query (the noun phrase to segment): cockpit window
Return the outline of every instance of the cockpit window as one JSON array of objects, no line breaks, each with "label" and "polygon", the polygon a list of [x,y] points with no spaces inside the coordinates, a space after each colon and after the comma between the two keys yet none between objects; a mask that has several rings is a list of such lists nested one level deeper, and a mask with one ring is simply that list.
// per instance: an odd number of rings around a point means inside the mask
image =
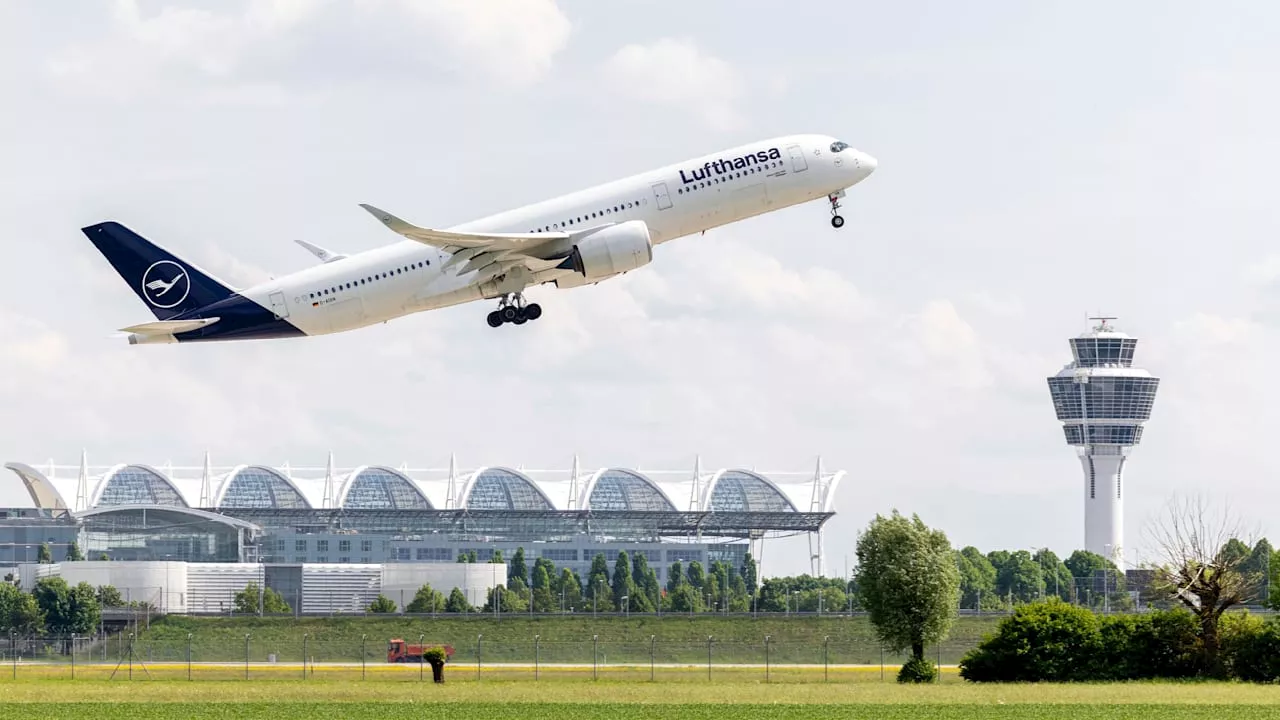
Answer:
[{"label": "cockpit window", "polygon": [[850,147],[847,143],[840,141],[835,141],[830,147],[831,153],[838,153],[845,149]]}]

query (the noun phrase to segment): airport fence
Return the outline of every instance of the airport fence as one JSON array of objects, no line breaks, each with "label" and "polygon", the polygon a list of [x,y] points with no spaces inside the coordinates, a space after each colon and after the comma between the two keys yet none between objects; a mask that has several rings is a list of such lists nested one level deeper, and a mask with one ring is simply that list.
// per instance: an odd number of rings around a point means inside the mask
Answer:
[{"label": "airport fence", "polygon": [[[906,655],[887,651],[874,641],[825,638],[817,642],[779,642],[772,639],[718,641],[715,637],[611,641],[596,635],[545,643],[537,634],[529,639],[492,641],[479,634],[465,642],[455,642],[446,670],[448,681],[521,680],[604,680],[697,681],[733,679],[769,682],[842,682],[893,681]],[[389,657],[389,639],[368,637],[320,639],[305,635],[256,639],[251,632],[233,643],[222,637],[206,643],[193,632],[180,641],[154,642],[127,631],[108,637],[68,635],[10,635],[0,642],[0,682],[40,679],[129,680],[366,680],[431,682],[431,668],[416,657]],[[926,649],[926,657],[943,667],[953,665],[977,643],[969,639],[939,643]],[[434,647],[432,638],[424,634],[401,639],[412,645]]]}]

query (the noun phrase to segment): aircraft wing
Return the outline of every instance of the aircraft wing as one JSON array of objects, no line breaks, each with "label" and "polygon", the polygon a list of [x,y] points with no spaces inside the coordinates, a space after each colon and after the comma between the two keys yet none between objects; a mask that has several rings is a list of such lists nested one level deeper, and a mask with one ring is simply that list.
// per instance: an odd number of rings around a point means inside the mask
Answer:
[{"label": "aircraft wing", "polygon": [[218,322],[220,318],[202,318],[201,319],[156,321],[123,328],[120,332],[128,332],[143,335],[169,335],[193,331]]},{"label": "aircraft wing", "polygon": [[346,259],[347,255],[333,252],[303,240],[298,239],[294,241],[325,263],[333,262],[337,260]]},{"label": "aircraft wing", "polygon": [[523,254],[537,247],[554,241],[569,239],[569,234],[561,232],[529,233],[468,233],[429,229],[416,226],[371,205],[361,204],[363,208],[396,233],[413,240],[451,253],[465,249],[479,249],[485,252],[508,251]]}]

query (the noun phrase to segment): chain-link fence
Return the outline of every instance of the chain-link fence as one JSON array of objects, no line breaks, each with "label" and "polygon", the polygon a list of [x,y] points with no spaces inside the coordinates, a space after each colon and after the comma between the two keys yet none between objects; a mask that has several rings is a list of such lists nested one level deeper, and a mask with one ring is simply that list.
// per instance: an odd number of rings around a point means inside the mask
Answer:
[{"label": "chain-link fence", "polygon": [[[608,680],[700,682],[722,680],[774,682],[892,682],[906,655],[888,652],[873,641],[826,638],[816,642],[778,641],[771,639],[718,641],[714,636],[688,639],[611,640],[593,635],[547,642],[540,638],[489,640],[481,633],[463,642],[454,639],[445,673],[446,681],[523,680]],[[251,632],[232,642],[223,634],[207,640],[194,633],[180,639],[154,640],[128,631],[106,636],[8,634],[0,640],[0,681],[50,678],[112,680],[168,679],[205,680],[364,680],[432,682],[431,666],[421,661],[421,651],[440,644],[425,634],[402,639],[410,652],[396,652],[388,639],[367,637],[315,638],[307,634],[255,638]],[[975,644],[973,640],[946,642],[926,648],[927,658],[945,667],[957,663]],[[943,679],[954,678],[954,672],[943,672]]]}]

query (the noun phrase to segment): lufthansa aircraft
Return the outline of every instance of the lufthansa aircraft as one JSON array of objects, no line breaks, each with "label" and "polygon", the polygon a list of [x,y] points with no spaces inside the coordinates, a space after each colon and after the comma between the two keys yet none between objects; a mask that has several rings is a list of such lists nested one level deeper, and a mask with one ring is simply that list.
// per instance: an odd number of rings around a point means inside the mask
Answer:
[{"label": "lufthansa aircraft", "polygon": [[113,221],[81,229],[155,314],[158,320],[122,329],[132,344],[279,338],[336,333],[387,321],[407,314],[484,299],[498,299],[498,308],[488,314],[488,325],[521,324],[541,317],[540,305],[525,302],[524,289],[547,282],[563,289],[596,283],[649,264],[656,244],[823,197],[829,201],[832,227],[843,227],[839,201],[847,189],[872,174],[877,160],[830,136],[795,135],[749,144],[446,229],[420,228],[369,204],[362,207],[406,240],[349,256],[297,241],[323,262],[310,268],[238,291]]}]

